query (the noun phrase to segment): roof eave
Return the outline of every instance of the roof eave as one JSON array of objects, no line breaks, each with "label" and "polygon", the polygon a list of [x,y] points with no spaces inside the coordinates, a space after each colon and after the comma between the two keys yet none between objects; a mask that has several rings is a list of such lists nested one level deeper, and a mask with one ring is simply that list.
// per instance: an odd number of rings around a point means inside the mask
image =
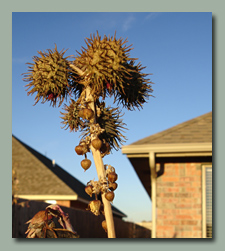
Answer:
[{"label": "roof eave", "polygon": [[163,144],[154,144],[134,145],[130,144],[132,145],[123,146],[122,149],[122,153],[127,155],[138,154],[144,154],[152,152],[157,153],[190,153],[203,152],[207,152],[212,155],[212,143],[210,142],[206,142],[204,143],[183,143]]}]

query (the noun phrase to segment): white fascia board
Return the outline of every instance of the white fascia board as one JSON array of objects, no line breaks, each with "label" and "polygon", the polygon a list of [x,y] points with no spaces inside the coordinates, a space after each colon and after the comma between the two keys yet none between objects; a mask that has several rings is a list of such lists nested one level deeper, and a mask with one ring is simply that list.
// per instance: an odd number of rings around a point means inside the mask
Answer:
[{"label": "white fascia board", "polygon": [[25,195],[19,194],[15,196],[22,199],[33,200],[77,200],[78,198],[78,196],[76,195]]},{"label": "white fascia board", "polygon": [[180,152],[212,152],[212,143],[181,143],[179,144],[155,144],[135,145],[131,145],[123,146],[122,149],[122,153],[125,154],[142,154],[151,152],[160,153],[166,153],[171,152],[175,153]]}]

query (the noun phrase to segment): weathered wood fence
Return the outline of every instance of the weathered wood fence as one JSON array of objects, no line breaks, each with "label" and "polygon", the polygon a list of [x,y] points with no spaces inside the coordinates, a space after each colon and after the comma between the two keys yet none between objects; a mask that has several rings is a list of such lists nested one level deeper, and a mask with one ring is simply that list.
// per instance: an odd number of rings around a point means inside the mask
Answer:
[{"label": "weathered wood fence", "polygon": [[[94,216],[91,212],[82,210],[65,207],[61,206],[62,210],[69,215],[71,223],[75,230],[81,238],[107,238],[107,233],[102,229],[101,223],[104,219],[104,215]],[[27,226],[26,222],[34,216],[37,212],[45,209],[49,204],[43,202],[33,201],[27,201],[27,203],[22,206],[19,204],[14,204],[12,207],[12,238],[26,238],[25,231],[27,230]],[[119,218],[114,217],[115,229],[117,238],[151,238],[151,231],[145,228],[135,224],[131,222],[126,222]]]}]

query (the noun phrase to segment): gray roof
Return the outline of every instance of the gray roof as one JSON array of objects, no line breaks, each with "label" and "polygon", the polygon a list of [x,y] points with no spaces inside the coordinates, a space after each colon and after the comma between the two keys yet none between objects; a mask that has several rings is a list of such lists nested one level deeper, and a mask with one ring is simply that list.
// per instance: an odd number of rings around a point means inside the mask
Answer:
[{"label": "gray roof", "polygon": [[137,141],[131,144],[132,145],[156,144],[190,143],[205,143],[212,142],[212,112],[210,112],[205,114],[177,125],[168,129],[152,135]]},{"label": "gray roof", "polygon": [[[79,198],[83,199],[88,202],[93,200],[85,191],[85,185],[77,179],[71,175],[58,165],[56,163],[53,167],[52,160],[41,154],[14,136],[12,136],[12,166],[13,170],[16,170],[16,176],[19,182],[17,188],[16,195],[21,195],[78,195]],[[113,206],[112,208],[114,212],[117,212],[125,216],[122,212]]]}]

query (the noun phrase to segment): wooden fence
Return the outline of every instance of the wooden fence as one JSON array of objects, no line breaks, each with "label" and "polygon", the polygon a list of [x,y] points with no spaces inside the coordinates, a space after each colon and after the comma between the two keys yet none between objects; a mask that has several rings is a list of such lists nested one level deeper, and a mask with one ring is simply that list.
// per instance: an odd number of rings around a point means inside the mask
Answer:
[{"label": "wooden fence", "polygon": [[[89,211],[87,211],[76,209],[60,206],[64,212],[69,214],[70,219],[71,223],[75,230],[81,238],[107,238],[107,233],[102,229],[101,223],[104,219],[104,215],[95,216]],[[14,204],[12,207],[12,238],[26,238],[25,232],[27,229],[28,225],[25,223],[34,216],[37,212],[45,209],[49,204],[43,202],[33,201],[23,201],[27,203],[22,204]],[[130,222],[123,221],[123,220],[114,216],[114,220],[116,235],[117,238],[151,238],[151,232],[150,230]]]}]

